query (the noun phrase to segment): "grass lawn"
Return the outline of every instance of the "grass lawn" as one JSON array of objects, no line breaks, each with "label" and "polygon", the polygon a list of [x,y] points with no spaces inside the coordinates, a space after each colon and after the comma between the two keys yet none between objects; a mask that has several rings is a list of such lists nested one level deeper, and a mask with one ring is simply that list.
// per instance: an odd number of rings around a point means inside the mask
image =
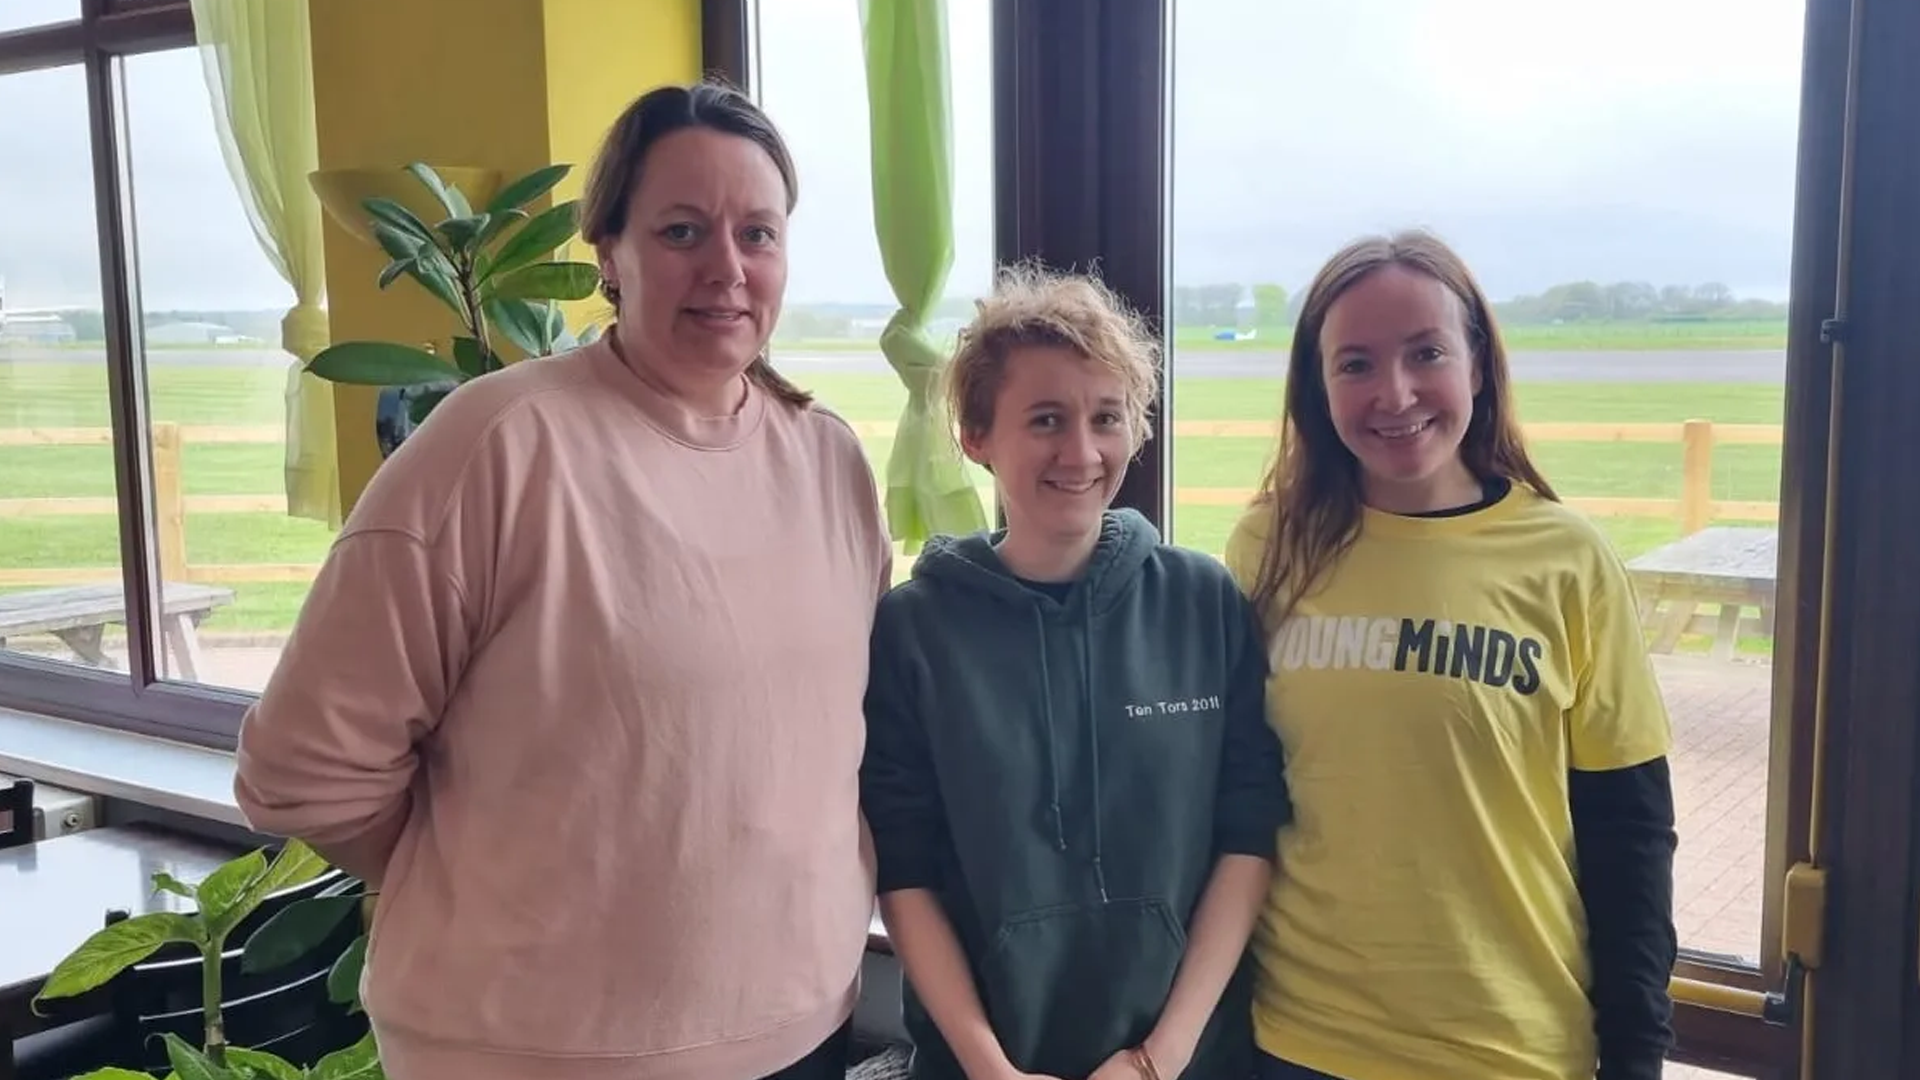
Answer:
[{"label": "grass lawn", "polygon": [[[1574,351],[1706,349],[1711,350],[1784,349],[1786,341],[1786,324],[1782,321],[1729,321],[1676,323],[1626,322],[1598,322],[1551,325],[1502,325],[1501,335],[1510,351]],[[1261,331],[1250,341],[1216,341],[1214,328],[1181,326],[1173,332],[1175,346],[1182,351],[1247,351],[1285,349],[1291,340],[1291,327]],[[776,339],[777,350],[834,352],[878,348],[877,339]]]},{"label": "grass lawn", "polygon": [[[1755,385],[1574,383],[1523,384],[1517,391],[1523,420],[1539,422],[1674,422],[1697,417],[1717,422],[1779,424],[1783,389]],[[267,368],[155,365],[149,377],[153,420],[203,425],[276,427],[282,423],[284,372]],[[1680,486],[1679,443],[1544,443],[1533,448],[1541,466],[1564,496],[1678,497]],[[104,365],[0,360],[0,428],[107,427],[107,395]],[[323,525],[278,514],[189,513],[186,550],[192,564],[318,563],[333,536]],[[112,515],[13,515],[0,508],[0,570],[115,568],[119,559],[116,523]],[[105,446],[0,446],[0,500],[113,496],[113,457]],[[188,495],[273,494],[281,491],[282,448],[279,444],[188,444],[182,478]],[[1179,436],[1173,447],[1175,488],[1251,489],[1257,483],[1271,444],[1263,438]],[[1269,421],[1277,412],[1281,389],[1277,379],[1177,379],[1172,389],[1175,415],[1183,420]],[[898,417],[905,393],[890,374],[808,374],[802,381],[849,420],[889,423]],[[290,626],[306,590],[305,584],[244,583],[233,586],[239,599],[207,620],[207,633],[278,631]],[[1712,488],[1717,499],[1768,502],[1778,498],[1779,448],[1726,444],[1715,449]],[[1239,511],[1234,506],[1175,505],[1171,530],[1173,541],[1218,554]],[[1627,557],[1678,536],[1676,520],[1604,517],[1602,525]],[[876,472],[883,473],[892,438],[878,434],[865,442]]]}]

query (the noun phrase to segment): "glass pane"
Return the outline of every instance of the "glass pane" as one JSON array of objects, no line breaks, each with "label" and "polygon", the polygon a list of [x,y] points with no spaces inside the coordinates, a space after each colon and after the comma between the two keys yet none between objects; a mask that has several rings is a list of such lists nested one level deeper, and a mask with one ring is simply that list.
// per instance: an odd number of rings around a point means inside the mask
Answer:
[{"label": "glass pane", "polygon": [[0,153],[0,647],[80,664],[124,668],[126,643],[116,491],[103,327],[86,88],[78,66],[0,76],[0,146],[32,149],[31,153]]},{"label": "glass pane", "polygon": [[[1624,0],[1597,12],[1514,0],[1376,0],[1360,5],[1255,0],[1185,0],[1177,5],[1174,165],[1175,541],[1217,554],[1262,475],[1275,426],[1292,324],[1312,274],[1351,237],[1414,225],[1432,228],[1461,252],[1495,302],[1511,357],[1517,402],[1533,458],[1566,501],[1593,517],[1629,561],[1650,612],[1647,634],[1675,728],[1674,771],[1680,821],[1676,917],[1685,948],[1756,960],[1760,945],[1784,351],[1804,4],[1799,0]],[[1274,63],[1273,41],[1293,43]]]},{"label": "glass pane", "polygon": [[81,17],[80,0],[5,0],[0,6],[0,32],[28,29],[55,23],[77,20]]},{"label": "glass pane", "polygon": [[[790,227],[789,280],[783,311],[773,344],[773,361],[782,371],[845,417],[860,434],[882,485],[906,392],[879,350],[879,334],[898,308],[884,270],[874,228],[868,106],[859,6],[836,0],[781,0],[759,4],[760,101],[786,137],[799,167],[801,198]],[[953,264],[930,332],[946,348],[991,284],[993,252],[993,157],[990,4],[947,4],[953,165]],[[991,477],[969,464],[989,519],[993,508]],[[896,559],[896,577],[905,577],[912,559]]]},{"label": "glass pane", "polygon": [[134,205],[154,464],[155,522],[161,577],[170,598],[155,640],[168,677],[247,690],[262,689],[333,535],[325,523],[290,517],[285,506],[285,391],[293,357],[280,348],[280,322],[294,302],[292,291],[262,251],[220,149],[199,56],[193,49],[131,56],[124,62]]}]

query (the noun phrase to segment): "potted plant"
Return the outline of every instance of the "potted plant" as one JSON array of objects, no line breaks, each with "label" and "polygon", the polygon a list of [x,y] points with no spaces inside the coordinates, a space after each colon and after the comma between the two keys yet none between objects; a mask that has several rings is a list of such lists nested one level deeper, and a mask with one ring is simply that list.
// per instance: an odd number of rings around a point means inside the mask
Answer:
[{"label": "potted plant", "polygon": [[[36,1012],[44,1000],[74,997],[97,988],[169,945],[187,945],[200,954],[204,1040],[197,1048],[171,1032],[163,1035],[173,1078],[180,1080],[382,1080],[374,1036],[370,1031],[353,1044],[327,1054],[306,1069],[269,1052],[227,1044],[222,1014],[222,959],[230,938],[270,896],[312,881],[330,867],[304,843],[290,839],[270,862],[260,849],[228,861],[198,883],[182,882],[163,872],[153,875],[155,889],[195,900],[195,912],[152,911],[111,923],[95,933],[58,964],[33,1002]],[[246,938],[241,967],[247,972],[264,971],[294,961],[333,935],[343,919],[358,911],[369,893],[336,890],[287,904]],[[358,985],[367,939],[363,932],[333,963],[327,978],[328,997],[352,1011],[359,1011]],[[153,1080],[147,1073],[110,1066],[83,1074],[74,1080]]]},{"label": "potted plant", "polygon": [[593,340],[594,327],[577,338],[568,331],[559,303],[592,297],[599,283],[599,268],[589,263],[552,259],[555,249],[567,243],[578,231],[578,200],[565,201],[530,216],[525,206],[549,191],[571,170],[569,164],[548,165],[509,182],[480,209],[475,209],[457,184],[446,181],[431,165],[415,162],[405,168],[447,215],[432,226],[394,198],[372,197],[361,200],[373,237],[390,258],[377,279],[381,290],[403,277],[411,278],[453,312],[459,325],[450,342],[451,360],[426,347],[383,341],[345,341],[324,349],[309,362],[306,370],[332,382],[383,387],[377,430],[384,454],[390,453],[454,386],[505,366],[499,350],[508,341],[530,357],[545,357]]}]

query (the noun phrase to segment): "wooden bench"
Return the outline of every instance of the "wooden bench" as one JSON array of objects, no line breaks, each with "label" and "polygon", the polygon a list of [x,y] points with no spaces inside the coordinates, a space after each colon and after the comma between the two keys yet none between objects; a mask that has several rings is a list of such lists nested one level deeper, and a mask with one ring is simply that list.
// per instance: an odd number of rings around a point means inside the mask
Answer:
[{"label": "wooden bench", "polygon": [[[124,589],[118,582],[48,588],[0,595],[0,648],[4,648],[9,637],[43,633],[57,637],[83,662],[97,667],[116,668],[101,646],[106,626],[126,622]],[[163,586],[160,619],[163,646],[160,657],[164,674],[191,681],[198,680],[201,661],[196,628],[210,612],[235,600],[231,589],[192,583],[170,582]]]},{"label": "wooden bench", "polygon": [[[1627,562],[1639,598],[1642,623],[1656,631],[1650,649],[1656,653],[1672,653],[1681,635],[1692,630],[1713,635],[1712,655],[1719,660],[1731,659],[1743,630],[1769,636],[1773,631],[1777,569],[1777,532],[1772,527],[1708,527]],[[1695,614],[1698,608],[1718,605],[1717,619]],[[1744,615],[1747,608],[1758,608],[1759,618]]]}]

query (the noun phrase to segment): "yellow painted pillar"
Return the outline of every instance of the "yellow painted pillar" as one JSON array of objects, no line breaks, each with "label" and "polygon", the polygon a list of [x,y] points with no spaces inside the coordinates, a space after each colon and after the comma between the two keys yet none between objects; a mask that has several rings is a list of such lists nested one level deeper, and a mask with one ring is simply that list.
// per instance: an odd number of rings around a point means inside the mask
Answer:
[{"label": "yellow painted pillar", "polygon": [[[547,164],[565,162],[575,167],[552,197],[578,198],[598,140],[626,103],[653,86],[696,79],[700,64],[700,0],[378,0],[326,0],[311,6],[316,121],[320,168],[398,168],[412,161],[496,170],[503,182]],[[376,278],[387,257],[377,247],[356,239],[329,217],[324,237],[332,341],[387,340],[432,345],[443,356],[458,324],[454,314],[406,278],[381,291]],[[342,500],[349,509],[381,461],[374,437],[375,389],[340,385],[335,392]],[[604,304],[569,305],[572,320],[604,317]],[[589,262],[592,255],[576,240],[563,255]]]}]

